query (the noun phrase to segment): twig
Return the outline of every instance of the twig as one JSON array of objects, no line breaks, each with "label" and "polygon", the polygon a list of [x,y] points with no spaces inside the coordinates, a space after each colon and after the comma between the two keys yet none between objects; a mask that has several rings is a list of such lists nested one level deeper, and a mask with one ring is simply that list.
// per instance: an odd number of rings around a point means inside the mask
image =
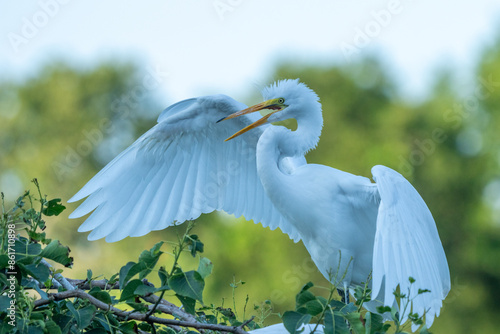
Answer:
[{"label": "twig", "polygon": [[181,319],[185,321],[197,321],[194,316],[184,311],[174,304],[169,302],[165,299],[161,299],[157,296],[153,294],[141,297],[141,298],[147,302],[154,304],[159,300],[158,309],[165,313],[172,315]]},{"label": "twig", "polygon": [[147,314],[141,313],[134,311],[124,311],[103,302],[90,295],[83,290],[75,289],[52,294],[49,294],[49,299],[36,300],[34,303],[35,308],[40,307],[49,303],[53,300],[57,301],[75,297],[88,300],[93,305],[103,310],[112,312],[116,315],[122,318],[143,321],[171,326],[189,327],[199,329],[204,329],[227,332],[238,334],[247,334],[244,330],[239,327],[214,324],[208,324],[204,323],[178,320],[160,318],[153,316],[147,317]]},{"label": "twig", "polygon": [[120,287],[119,282],[116,282],[112,285],[110,285],[108,280],[106,279],[87,281],[89,280],[73,279],[67,279],[72,285],[80,289],[85,290],[89,290],[94,287],[98,287],[104,290],[107,290],[120,289]]},{"label": "twig", "polygon": [[[74,290],[75,288],[66,278],[59,273],[56,273],[54,276],[55,280],[61,284],[66,290]],[[50,269],[54,269],[53,268],[44,258],[43,260],[42,258],[41,263]]]},{"label": "twig", "polygon": [[[41,289],[45,289],[47,288],[45,284],[40,282],[37,280],[31,277],[29,277],[28,280],[29,282],[33,282],[34,283]],[[59,289],[60,286],[61,288],[61,284],[54,279],[51,280],[52,284],[50,288],[51,289]],[[29,289],[32,287],[26,286],[25,289]]]},{"label": "twig", "polygon": [[[65,278],[68,283],[73,287],[73,289],[77,288],[83,290],[89,290],[93,287],[98,287],[104,290],[108,290],[119,289],[120,287],[118,282],[116,282],[112,285],[108,285],[109,281],[105,279],[98,280],[94,280],[89,283],[86,279],[77,279]],[[61,284],[54,279],[52,282],[53,285],[48,288],[50,289],[58,289]],[[47,288],[44,283],[40,283],[36,281],[41,289],[45,289]]]},{"label": "twig", "polygon": [[238,327],[242,329],[246,326],[251,322],[254,320],[255,316],[252,316],[250,319],[244,322],[239,326]]}]

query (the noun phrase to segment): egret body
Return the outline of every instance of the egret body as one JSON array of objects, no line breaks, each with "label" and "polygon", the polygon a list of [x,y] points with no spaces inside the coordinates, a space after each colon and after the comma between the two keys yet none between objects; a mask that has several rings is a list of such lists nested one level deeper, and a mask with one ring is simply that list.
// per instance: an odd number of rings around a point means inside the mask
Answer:
[{"label": "egret body", "polygon": [[[72,213],[71,218],[80,217],[94,210],[78,231],[90,231],[89,240],[105,237],[107,241],[116,241],[129,236],[141,236],[151,231],[165,228],[173,223],[195,219],[203,213],[221,210],[259,222],[273,229],[278,227],[295,241],[302,240],[321,273],[335,284],[352,287],[367,281],[371,274],[372,302],[365,304],[371,309],[380,304],[392,306],[395,300],[393,292],[399,284],[401,293],[410,292],[409,297],[413,299],[413,312],[426,313],[426,323],[429,328],[450,288],[449,269],[433,217],[422,198],[409,182],[398,173],[384,166],[374,166],[372,172],[375,183],[366,178],[321,165],[307,164],[303,156],[317,145],[323,124],[321,105],[316,94],[299,80],[283,80],[263,90],[264,102],[248,107],[224,95],[215,95],[184,100],[169,107],[160,116],[157,124],[106,166],[69,201],[75,201],[90,196]],[[268,123],[295,118],[298,126],[295,131]],[[268,108],[270,113],[261,118],[254,112]],[[428,293],[418,294],[418,289],[429,289]],[[412,285],[408,277],[415,278]]]}]

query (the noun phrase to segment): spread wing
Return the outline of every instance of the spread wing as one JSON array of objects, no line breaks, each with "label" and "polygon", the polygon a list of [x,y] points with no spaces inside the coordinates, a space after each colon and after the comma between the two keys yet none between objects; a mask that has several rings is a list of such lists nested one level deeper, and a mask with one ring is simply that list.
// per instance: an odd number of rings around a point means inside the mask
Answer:
[{"label": "spread wing", "polygon": [[[142,236],[154,230],[163,229],[173,224],[195,219],[203,213],[222,210],[237,217],[243,215],[247,220],[251,219],[273,229],[278,227],[297,242],[300,236],[272,204],[265,192],[257,173],[256,162],[256,147],[259,137],[268,125],[258,128],[228,142],[223,140],[258,119],[258,115],[248,115],[218,123],[216,121],[247,106],[223,95],[216,95],[185,100],[170,106],[158,117],[158,123],[95,175],[69,202],[74,202],[89,196],[69,217],[77,218],[94,211],[79,228],[80,232],[92,231],[88,237],[90,241],[105,237],[108,242],[118,241],[128,236]],[[287,160],[283,169],[292,170],[298,165],[305,163],[303,159]]]},{"label": "spread wing", "polygon": [[[403,177],[393,170],[383,166],[376,166],[371,170],[378,187],[381,201],[378,214],[373,259],[373,289],[372,296],[376,297],[380,294],[379,300],[383,300],[384,304],[391,306],[394,300],[393,292],[399,283],[401,293],[408,294],[410,288],[410,298],[414,298],[412,304],[413,308],[412,312],[422,315],[426,312],[426,323],[429,328],[435,316],[439,315],[442,302],[450,290],[450,277],[448,265],[433,217],[425,203],[413,186]],[[427,289],[431,291],[418,295],[418,289]],[[400,316],[405,320],[410,309]],[[411,285],[408,277],[413,277],[416,281]]]}]

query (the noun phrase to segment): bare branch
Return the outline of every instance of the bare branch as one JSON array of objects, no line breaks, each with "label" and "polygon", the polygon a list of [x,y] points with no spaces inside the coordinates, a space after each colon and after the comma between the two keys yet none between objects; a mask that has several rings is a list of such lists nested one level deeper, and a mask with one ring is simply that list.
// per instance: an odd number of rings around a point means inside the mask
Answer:
[{"label": "bare branch", "polygon": [[[169,302],[165,299],[161,299],[157,307],[160,310],[164,313],[170,314],[176,317],[185,321],[190,321],[192,322],[197,321],[194,316],[184,311],[174,304]],[[153,294],[146,296],[140,298],[144,299],[147,302],[154,304],[156,304],[159,298],[158,296]]]},{"label": "bare branch", "polygon": [[252,316],[251,318],[244,322],[239,326],[238,327],[242,329],[247,325],[254,320],[255,316]]},{"label": "bare branch", "polygon": [[80,289],[85,290],[89,290],[93,287],[98,287],[104,290],[120,289],[120,287],[119,282],[115,282],[114,284],[110,285],[108,280],[106,279],[96,280],[92,280],[90,283],[88,280],[74,279],[68,279],[69,282],[74,286]]},{"label": "bare branch", "polygon": [[[246,334],[246,332],[240,327],[201,323],[196,321],[188,321],[169,319],[160,318],[153,316],[147,316],[147,314],[141,313],[134,311],[124,311],[103,302],[90,295],[83,290],[75,289],[52,294],[49,294],[49,299],[42,299],[34,301],[34,307],[36,308],[50,303],[52,300],[57,301],[65,299],[77,297],[77,298],[86,299],[95,306],[103,310],[112,312],[116,315],[122,318],[143,321],[171,326],[190,327],[190,328],[214,330],[218,331],[234,333],[235,334]],[[167,306],[160,302],[159,306],[165,307]]]}]

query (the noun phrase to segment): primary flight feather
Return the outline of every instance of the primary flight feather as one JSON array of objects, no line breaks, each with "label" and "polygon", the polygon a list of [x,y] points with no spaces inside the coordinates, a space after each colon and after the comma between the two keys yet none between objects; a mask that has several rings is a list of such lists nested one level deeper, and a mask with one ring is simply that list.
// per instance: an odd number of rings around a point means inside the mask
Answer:
[{"label": "primary flight feather", "polygon": [[[259,222],[273,229],[278,227],[296,241],[301,239],[321,273],[334,283],[350,287],[366,282],[371,273],[372,301],[365,305],[373,310],[378,304],[392,306],[395,301],[393,292],[398,286],[403,294],[410,290],[414,312],[426,315],[426,325],[430,327],[450,289],[449,269],[433,217],[423,200],[411,184],[397,172],[384,166],[374,166],[372,172],[375,183],[364,177],[354,175],[326,166],[306,163],[304,154],[317,146],[323,124],[321,106],[317,94],[297,80],[282,80],[263,90],[264,102],[248,107],[225,95],[215,95],[184,100],[169,107],[158,117],[158,123],[106,166],[73,197],[70,202],[88,197],[69,217],[76,218],[93,212],[80,227],[78,231],[90,231],[89,240],[104,238],[111,243],[129,236],[142,236],[151,231],[163,229],[173,224],[195,219],[203,213],[219,210]],[[268,123],[295,118],[298,124],[295,131]],[[270,113],[261,118],[256,111],[269,109]],[[429,289],[428,293],[417,294],[419,289]],[[410,310],[400,316],[405,320]]]}]

